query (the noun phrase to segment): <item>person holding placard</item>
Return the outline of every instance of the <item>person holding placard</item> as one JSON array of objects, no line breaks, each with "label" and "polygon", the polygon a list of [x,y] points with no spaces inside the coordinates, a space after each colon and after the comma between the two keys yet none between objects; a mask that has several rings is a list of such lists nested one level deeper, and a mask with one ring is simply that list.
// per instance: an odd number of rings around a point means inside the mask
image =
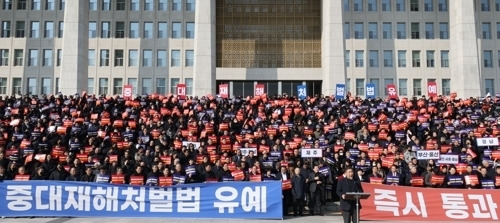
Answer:
[{"label": "person holding placard", "polygon": [[449,170],[449,174],[446,175],[444,179],[443,187],[454,188],[464,188],[465,186],[465,182],[464,177],[458,174],[456,168],[457,167],[451,166]]}]

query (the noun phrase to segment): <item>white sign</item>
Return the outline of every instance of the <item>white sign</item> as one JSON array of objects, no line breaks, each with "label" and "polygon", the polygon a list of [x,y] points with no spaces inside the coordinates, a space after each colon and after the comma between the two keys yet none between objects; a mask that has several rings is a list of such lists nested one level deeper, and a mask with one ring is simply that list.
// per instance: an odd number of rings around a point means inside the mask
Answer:
[{"label": "white sign", "polygon": [[458,164],[459,162],[459,155],[447,154],[441,154],[440,157],[439,161],[438,159],[438,164]]},{"label": "white sign", "polygon": [[429,160],[431,159],[436,160],[440,159],[440,151],[438,150],[418,150],[417,152],[416,150],[417,160]]},{"label": "white sign", "polygon": [[193,142],[187,141],[183,141],[182,144],[182,146],[187,146],[185,147],[189,148],[189,144],[193,144],[195,149],[198,149],[200,146],[200,142]]},{"label": "white sign", "polygon": [[302,150],[301,148],[301,157],[304,158],[312,158],[321,157],[323,156],[322,151],[323,153],[322,149],[307,149],[303,148]]},{"label": "white sign", "polygon": [[492,138],[477,138],[477,146],[497,146],[499,145],[499,141],[498,138],[494,137],[490,137]]},{"label": "white sign", "polygon": [[241,154],[244,156],[248,156],[250,151],[253,151],[255,157],[256,156],[258,155],[257,150],[257,148],[240,148]]}]

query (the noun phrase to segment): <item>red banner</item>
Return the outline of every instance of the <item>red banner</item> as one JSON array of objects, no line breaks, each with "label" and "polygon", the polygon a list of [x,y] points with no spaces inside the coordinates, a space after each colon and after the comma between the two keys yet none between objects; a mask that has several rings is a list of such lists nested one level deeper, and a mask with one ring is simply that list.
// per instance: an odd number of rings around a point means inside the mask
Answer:
[{"label": "red banner", "polygon": [[128,100],[133,98],[133,86],[131,85],[125,85],[123,86],[123,90],[122,97],[126,100]]},{"label": "red banner", "polygon": [[387,87],[387,92],[390,99],[397,99],[398,97],[396,86],[393,84],[388,84]]},{"label": "red banner", "polygon": [[185,99],[186,93],[186,84],[177,84],[177,96],[181,99],[183,99],[181,100]]},{"label": "red banner", "polygon": [[228,98],[229,96],[229,85],[227,84],[220,84],[219,87],[219,94],[221,98]]},{"label": "red banner", "polygon": [[427,85],[428,92],[428,96],[431,97],[437,97],[438,94],[437,85],[435,82],[428,82],[428,87]]},{"label": "red banner", "polygon": [[265,85],[263,84],[257,84],[255,87],[255,96],[260,96],[264,94],[265,92]]},{"label": "red banner", "polygon": [[396,216],[398,221],[454,221],[458,220],[465,221],[498,221],[500,213],[497,203],[500,203],[500,194],[497,190],[461,189],[447,189],[425,188],[394,186],[363,183],[364,192],[372,194],[369,198],[362,201],[361,220],[382,220],[395,219]]}]

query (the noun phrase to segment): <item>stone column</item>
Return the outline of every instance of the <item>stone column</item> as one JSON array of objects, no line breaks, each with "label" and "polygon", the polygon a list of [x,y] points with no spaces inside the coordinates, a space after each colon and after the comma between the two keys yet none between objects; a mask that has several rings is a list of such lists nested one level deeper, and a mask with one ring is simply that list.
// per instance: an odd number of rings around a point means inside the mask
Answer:
[{"label": "stone column", "polygon": [[215,94],[216,84],[216,0],[199,0],[201,1],[196,1],[195,24],[194,61],[194,67],[193,76],[194,84],[193,95],[203,96],[207,94]]},{"label": "stone column", "polygon": [[[87,90],[88,78],[88,24],[89,16],[88,1],[84,0],[71,0],[66,2],[64,16],[64,30],[62,48],[61,73],[59,75],[59,88],[61,93],[65,95],[79,93],[84,90]],[[96,55],[100,55],[97,52]]]},{"label": "stone column", "polygon": [[346,75],[345,60],[344,56],[345,52],[345,42],[343,36],[343,18],[342,1],[330,0],[322,0],[322,37],[321,41],[322,49],[322,66],[323,72],[322,93],[326,96],[335,94],[335,86],[339,83],[344,84],[346,80]]},{"label": "stone column", "polygon": [[476,32],[476,23],[474,7],[475,1],[473,0],[449,0],[450,18],[450,54],[451,82],[451,92],[457,92],[458,96],[462,98],[467,97],[476,97],[481,95],[481,73],[480,71],[481,67],[478,45],[478,38]]}]

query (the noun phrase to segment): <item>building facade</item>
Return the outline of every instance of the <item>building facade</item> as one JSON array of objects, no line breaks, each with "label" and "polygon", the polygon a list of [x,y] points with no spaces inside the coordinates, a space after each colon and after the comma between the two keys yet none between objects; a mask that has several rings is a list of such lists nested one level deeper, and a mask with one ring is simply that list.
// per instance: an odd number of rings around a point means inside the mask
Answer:
[{"label": "building facade", "polygon": [[500,0],[235,0],[83,0],[77,1],[55,0],[0,0],[0,95],[23,94],[73,94],[85,90],[91,94],[121,95],[125,84],[132,85],[134,94],[175,93],[177,84],[185,83],[187,95],[201,95],[218,93],[218,84],[229,84],[229,95],[253,96],[256,83],[264,84],[266,93],[297,95],[297,85],[306,85],[309,95],[318,94],[335,95],[335,84],[345,83],[347,90],[356,95],[364,96],[367,83],[376,85],[376,96],[385,97],[387,84],[395,84],[400,96],[418,96],[427,94],[427,82],[436,82],[439,94],[446,95],[456,91],[460,97],[478,96],[497,92],[500,82]]}]

